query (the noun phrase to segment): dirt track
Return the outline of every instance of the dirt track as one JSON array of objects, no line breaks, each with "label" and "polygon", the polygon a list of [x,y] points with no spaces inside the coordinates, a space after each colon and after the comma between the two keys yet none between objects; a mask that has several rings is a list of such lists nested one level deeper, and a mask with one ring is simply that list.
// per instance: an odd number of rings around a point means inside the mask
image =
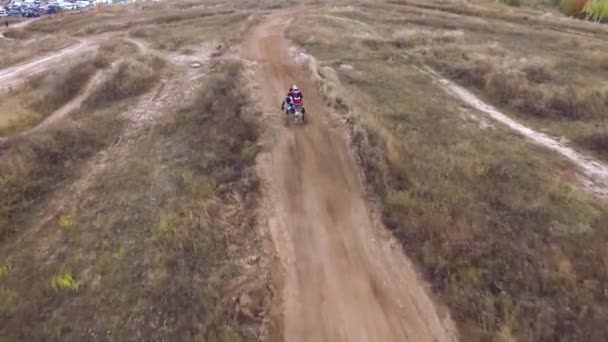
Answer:
[{"label": "dirt track", "polygon": [[[281,307],[278,320],[282,330],[282,339],[289,342],[304,341],[366,341],[452,341],[456,340],[450,319],[440,317],[415,271],[391,237],[370,213],[355,163],[340,132],[331,127],[327,108],[308,77],[292,62],[288,52],[287,41],[281,36],[289,21],[284,13],[274,14],[247,35],[243,48],[245,57],[256,62],[256,83],[260,86],[259,95],[266,113],[278,113],[268,119],[273,127],[268,135],[272,145],[271,151],[260,158],[260,172],[265,180],[270,231],[284,270]],[[309,122],[307,126],[288,128],[281,126],[278,108],[283,94],[291,83],[297,83],[304,92]]]}]

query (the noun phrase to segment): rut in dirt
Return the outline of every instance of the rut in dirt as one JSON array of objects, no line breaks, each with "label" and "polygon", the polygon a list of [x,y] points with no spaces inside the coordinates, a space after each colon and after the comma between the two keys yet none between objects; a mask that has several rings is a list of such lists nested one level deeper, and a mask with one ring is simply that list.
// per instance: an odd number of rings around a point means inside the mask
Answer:
[{"label": "rut in dirt", "polygon": [[[260,157],[259,165],[261,177],[265,179],[269,228],[284,270],[280,311],[275,318],[282,331],[280,338],[286,341],[456,341],[456,334],[449,316],[440,317],[423,284],[397,244],[370,211],[365,199],[364,189],[355,163],[344,138],[339,131],[331,128],[329,112],[308,76],[291,61],[283,32],[289,21],[289,13],[272,13],[266,21],[251,30],[247,36],[243,48],[245,57],[256,63],[255,77],[263,107],[267,113],[278,113],[271,121],[267,140],[273,140],[270,152]],[[305,126],[288,128],[282,126],[278,107],[287,88],[295,82],[304,92],[309,123]]]}]

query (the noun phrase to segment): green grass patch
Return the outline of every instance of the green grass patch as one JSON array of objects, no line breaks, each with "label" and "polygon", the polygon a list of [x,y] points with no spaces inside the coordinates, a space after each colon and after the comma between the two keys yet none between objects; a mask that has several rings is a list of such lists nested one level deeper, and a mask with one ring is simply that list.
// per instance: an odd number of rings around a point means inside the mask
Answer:
[{"label": "green grass patch", "polygon": [[64,272],[55,276],[54,276],[51,282],[52,288],[56,291],[71,291],[76,289],[77,285],[71,272]]},{"label": "green grass patch", "polygon": [[0,280],[4,279],[5,278],[10,274],[11,270],[11,266],[7,263],[0,263]]},{"label": "green grass patch", "polygon": [[76,214],[72,213],[67,213],[59,216],[57,220],[58,225],[61,230],[66,231],[73,229],[76,225],[77,225],[78,221]]}]

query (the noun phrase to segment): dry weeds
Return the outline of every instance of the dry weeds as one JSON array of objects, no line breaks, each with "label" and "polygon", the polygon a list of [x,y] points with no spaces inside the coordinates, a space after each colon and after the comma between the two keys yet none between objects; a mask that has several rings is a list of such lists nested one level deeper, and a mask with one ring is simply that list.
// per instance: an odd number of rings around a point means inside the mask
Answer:
[{"label": "dry weeds", "polygon": [[[255,339],[264,310],[264,298],[268,293],[258,271],[244,279],[241,265],[234,261],[258,249],[253,224],[257,185],[251,159],[246,152],[257,139],[257,130],[240,83],[240,65],[218,65],[203,87],[175,113],[166,116],[134,144],[128,158],[118,160],[97,176],[89,192],[55,221],[46,224],[45,257],[37,255],[40,241],[16,238],[20,232],[6,231],[0,250],[0,261],[10,257],[11,272],[3,279],[0,315],[7,324],[1,327],[3,335],[9,338],[78,340],[111,339],[246,341]],[[47,164],[32,163],[31,153],[15,145],[7,151],[2,160],[11,160],[11,165],[31,165],[30,172],[12,172],[11,180],[3,179],[2,199],[16,199],[27,194],[44,194],[52,190],[49,177],[56,177],[66,170],[67,159],[57,158],[59,170],[39,169]],[[24,227],[13,219],[31,209],[25,200],[2,202],[2,210],[9,211],[10,227]],[[75,131],[74,139],[87,139],[112,131],[100,126],[95,116],[95,126],[87,124],[83,127],[94,131]],[[226,298],[240,297],[246,283],[251,301],[245,311],[234,311],[235,303]],[[62,154],[89,146],[86,141],[57,139],[71,144],[58,146]],[[238,282],[238,292],[226,292],[233,282]],[[50,156],[46,142],[40,155]],[[33,187],[32,176],[44,180]],[[71,156],[72,163],[83,156]],[[28,199],[37,203],[40,199],[34,197]]]},{"label": "dry weeds", "polygon": [[[401,54],[422,64],[430,65],[448,77],[466,86],[473,87],[485,98],[522,119],[539,130],[546,130],[555,135],[563,136],[577,143],[596,127],[604,125],[608,111],[608,89],[605,84],[608,73],[604,66],[608,50],[603,42],[608,31],[605,25],[597,25],[578,20],[560,19],[540,11],[529,9],[507,10],[503,7],[481,2],[458,3],[454,2],[403,0],[385,4],[363,4],[359,10],[344,10],[338,15],[374,25],[375,30],[389,39],[368,39],[367,46],[381,46],[388,41]],[[602,150],[593,149],[600,156],[605,155]],[[599,145],[587,145],[578,145],[583,148]],[[546,29],[540,30],[539,24]]]},{"label": "dry weeds", "polygon": [[37,125],[49,115],[72,100],[82,89],[97,70],[105,65],[102,55],[95,56],[85,56],[70,62],[60,68],[29,78],[24,86],[1,95],[3,104],[0,108],[0,116],[6,118],[0,128],[0,135],[9,136],[22,132]]},{"label": "dry weeds", "polygon": [[151,89],[160,78],[160,73],[165,61],[154,56],[140,56],[135,58],[125,60],[119,63],[114,69],[108,70],[108,74],[106,78],[89,96],[83,104],[86,108],[93,109],[98,108],[111,103],[142,94]]},{"label": "dry weeds", "polygon": [[[564,94],[560,84],[568,72],[552,66],[572,59],[567,51],[550,50],[551,59],[539,48],[529,47],[524,36],[501,36],[499,32],[514,31],[509,22],[525,23],[528,12],[503,13],[490,7],[438,1],[414,3],[407,0],[408,5],[364,4],[358,7],[333,8],[327,11],[362,23],[345,27],[340,20],[330,22],[318,20],[319,15],[300,17],[290,30],[290,36],[319,59],[318,71],[333,65],[343,88],[331,97],[342,97],[340,108],[353,124],[353,139],[367,182],[382,202],[385,224],[403,244],[405,252],[416,261],[438,295],[450,308],[459,325],[463,340],[495,340],[506,339],[525,341],[572,340],[601,341],[608,335],[604,321],[608,319],[603,284],[608,280],[605,265],[607,207],[569,184],[574,181],[567,165],[502,129],[484,130],[475,122],[462,122],[459,113],[464,109],[445,95],[441,89],[413,67],[419,62],[431,63],[456,79],[481,91],[498,103],[549,114],[548,119],[589,120],[604,114],[594,106],[602,102],[591,99],[590,84],[578,84],[574,93]],[[489,44],[470,36],[480,34],[468,28],[481,24],[482,19],[492,26],[492,36],[506,40]],[[365,26],[381,37],[363,36],[351,28]],[[598,135],[584,143],[603,147],[605,137]],[[571,100],[545,108],[542,101],[562,98]],[[577,61],[585,76],[598,72]],[[410,15],[423,8],[425,16],[418,19]],[[457,26],[465,33],[452,34]],[[560,34],[554,33],[551,39],[554,43]],[[415,24],[432,25],[428,27],[408,26]],[[450,37],[438,44],[443,35]],[[557,44],[569,42],[570,36]],[[582,36],[583,45],[590,43]]]},{"label": "dry weeds", "polygon": [[50,36],[43,34],[32,33],[24,29],[12,29],[4,32],[5,37],[11,37],[13,34],[17,36],[15,39],[0,39],[0,51],[2,51],[2,58],[0,58],[0,68],[5,68],[45,54],[55,52],[61,49],[72,45],[75,41],[67,35],[61,34]]}]

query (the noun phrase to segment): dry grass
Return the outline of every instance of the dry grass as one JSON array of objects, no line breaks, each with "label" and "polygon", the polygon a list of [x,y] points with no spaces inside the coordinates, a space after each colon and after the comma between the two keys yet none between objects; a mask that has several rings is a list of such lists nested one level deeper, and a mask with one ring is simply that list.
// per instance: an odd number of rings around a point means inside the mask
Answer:
[{"label": "dry grass", "polygon": [[248,15],[248,12],[236,13],[229,11],[214,13],[207,10],[203,12],[185,15],[176,15],[173,17],[165,17],[146,25],[141,25],[134,28],[130,31],[130,35],[139,38],[143,38],[150,42],[152,47],[159,50],[178,51],[182,51],[193,46],[195,47],[213,40],[217,43],[228,45],[234,42],[238,38],[240,29]]},{"label": "dry grass", "polygon": [[[32,134],[22,137],[14,137],[3,145],[2,174],[0,180],[3,190],[0,208],[4,231],[12,231],[22,223],[20,213],[29,207],[29,203],[44,200],[45,194],[51,191],[54,183],[61,182],[74,176],[77,170],[73,169],[73,163],[78,164],[105,146],[119,130],[120,124],[116,114],[125,107],[119,101],[134,97],[149,89],[159,78],[162,62],[153,57],[138,56],[120,63],[115,70],[109,70],[106,79],[84,101],[88,114],[65,119],[60,127],[53,127],[47,132]],[[13,134],[34,126],[47,116],[76,97],[98,69],[108,66],[115,54],[124,50],[117,47],[111,49],[109,44],[94,56],[86,55],[61,69],[54,70],[28,81],[24,89],[8,94],[9,98],[19,99],[19,106],[25,110],[22,116],[15,118],[3,127],[3,133]]]},{"label": "dry grass", "polygon": [[606,159],[608,160],[608,132],[605,131],[606,127],[604,127],[604,131],[602,132],[581,136],[577,142],[580,145],[585,146],[589,149],[595,151]]},{"label": "dry grass", "polygon": [[[0,261],[11,257],[11,271],[2,281],[0,315],[7,324],[0,327],[1,333],[9,339],[50,340],[132,339],[155,340],[254,341],[260,318],[242,316],[233,311],[234,303],[228,299],[233,293],[224,293],[232,282],[244,283],[242,270],[235,260],[258,248],[253,222],[257,185],[248,150],[257,139],[257,131],[241,86],[240,65],[217,65],[203,87],[196,91],[195,96],[140,137],[127,158],[117,160],[97,176],[87,194],[54,221],[45,224],[44,250],[50,251],[48,257],[40,259],[37,254],[40,239],[14,239],[8,235],[0,249]],[[258,304],[268,295],[258,270],[251,277],[256,280],[252,296]],[[2,199],[32,192],[2,186]],[[31,181],[33,174],[24,173],[19,179]],[[264,306],[251,307],[253,314],[260,313]],[[72,143],[81,149],[87,145],[79,141]],[[80,139],[95,135],[79,133]],[[106,131],[97,127],[96,132]]]},{"label": "dry grass", "polygon": [[[100,42],[98,51],[94,53],[88,53],[65,62],[57,68],[48,71],[31,77],[26,80],[25,85],[1,95],[2,101],[0,105],[0,136],[10,136],[25,131],[37,125],[50,115],[73,100],[83,91],[94,74],[108,67],[114,61],[118,59],[128,60],[130,56],[135,56],[137,50],[132,44],[120,39],[112,38]],[[133,63],[142,63],[150,66],[144,71],[140,64],[136,64],[135,68],[140,67],[140,69],[130,69],[131,73],[147,71],[149,73],[136,76],[141,77],[150,82],[149,84],[134,84],[133,75],[129,76],[116,74],[107,76],[109,81],[115,77],[123,77],[122,81],[115,78],[113,82],[122,82],[131,77],[131,79],[116,90],[123,97],[129,97],[153,84],[157,78],[150,75],[150,69],[154,67],[156,75],[162,68],[162,61],[149,57],[136,57]],[[95,96],[102,96],[97,92]],[[136,90],[137,86],[143,89]]]},{"label": "dry grass", "polygon": [[0,107],[0,116],[6,118],[0,128],[0,135],[5,136],[12,135],[24,131],[37,125],[45,118],[75,98],[96,71],[105,65],[104,58],[100,55],[94,56],[85,56],[69,63],[65,66],[28,79],[23,87],[11,91],[1,96],[3,103]]},{"label": "dry grass", "polygon": [[[605,67],[608,50],[603,42],[608,31],[605,25],[597,25],[578,20],[558,18],[553,15],[530,9],[507,10],[502,6],[480,1],[466,3],[431,1],[401,0],[386,4],[363,4],[359,10],[341,10],[339,16],[372,24],[383,38],[368,38],[367,46],[389,43],[398,53],[413,59],[419,63],[430,65],[447,77],[471,88],[491,102],[535,127],[576,142],[605,122],[608,111],[608,89],[604,83],[608,76],[608,71]],[[603,152],[593,150],[601,157]],[[578,145],[585,149],[591,145]],[[538,30],[539,24],[546,29]]]},{"label": "dry grass", "polygon": [[7,37],[16,35],[15,39],[10,40],[4,39],[0,39],[0,51],[2,51],[2,58],[0,58],[0,68],[8,67],[23,62],[41,55],[54,52],[73,44],[74,40],[67,35],[61,34],[51,36],[43,34],[33,33],[24,29],[10,29],[3,34]]},{"label": "dry grass", "polygon": [[0,95],[0,136],[5,136],[20,132],[29,127],[31,127],[42,120],[43,118],[40,114],[28,108],[22,101],[23,93],[18,90],[13,90]]},{"label": "dry grass", "polygon": [[[564,75],[558,75],[554,63],[549,60],[539,57],[514,59],[505,49],[500,49],[496,43],[490,46],[475,47],[464,43],[457,46],[437,46],[421,52],[425,61],[444,73],[466,85],[475,87],[484,92],[491,100],[500,105],[506,105],[519,110],[524,113],[543,118],[574,120],[605,120],[608,107],[608,90],[597,89],[598,85],[561,85]],[[497,47],[501,52],[493,54]]]},{"label": "dry grass", "polygon": [[61,70],[55,70],[45,74],[42,77],[28,80],[25,91],[27,94],[27,106],[44,116],[49,115],[67,103],[72,99],[80,92],[100,66],[105,65],[100,55],[92,58],[83,58],[75,62],[68,68]]},{"label": "dry grass", "polygon": [[[180,108],[169,108],[125,147],[120,143],[109,148],[120,136],[125,111],[139,95],[147,92],[162,77],[173,77],[184,70],[176,68],[164,73],[164,62],[152,56],[136,56],[134,46],[114,37],[100,45],[100,61],[92,64],[103,70],[104,77],[78,110],[61,124],[48,130],[8,140],[0,151],[0,317],[6,324],[0,325],[0,334],[9,340],[189,340],[235,342],[251,341],[256,339],[269,295],[261,266],[241,262],[261,249],[254,226],[257,183],[252,165],[260,148],[257,144],[257,128],[244,89],[240,65],[219,63],[208,69],[205,83],[192,98],[184,98]],[[163,12],[166,4],[141,4],[136,17],[128,7],[125,13],[113,11],[56,16],[42,19],[28,27],[32,36],[63,31],[78,34],[124,30],[136,24],[175,27],[188,37],[182,48],[202,43],[211,36],[227,43],[237,38],[244,16],[234,16],[221,9]],[[49,110],[69,95],[83,77],[76,73],[65,80],[71,86],[48,93],[52,80],[61,81],[56,75],[30,85],[24,93],[30,96],[36,92],[33,85],[41,85],[35,108]],[[90,157],[104,150],[117,156],[108,161],[113,165],[92,165]],[[233,297],[239,298],[244,291],[252,299],[245,311],[237,310]],[[56,216],[43,221],[36,215],[41,212],[56,212]],[[97,171],[84,176],[83,165],[95,167]],[[182,31],[197,26],[198,20],[205,30]],[[85,191],[72,193],[70,185]]]},{"label": "dry grass", "polygon": [[[446,66],[444,72],[478,89],[496,101],[512,105],[510,97],[521,98],[520,81],[534,90],[537,85],[552,85],[563,77],[550,61],[560,59],[556,51],[548,63],[538,49],[526,56],[540,56],[544,61],[517,55],[528,48],[523,37],[519,47],[483,44],[483,53],[469,45],[470,31],[438,44],[443,28],[397,28],[389,21],[408,19],[410,8],[366,4],[361,7],[333,8],[323,12],[362,22],[345,25],[343,20],[321,21],[319,15],[300,17],[290,30],[290,37],[321,60],[315,68],[332,86],[322,87],[353,123],[353,142],[371,190],[379,196],[386,225],[403,244],[405,252],[416,262],[440,299],[449,306],[465,341],[519,340],[524,341],[602,341],[608,333],[605,324],[608,314],[603,284],[608,280],[606,261],[608,207],[572,185],[575,180],[563,162],[499,127],[483,129],[478,122],[463,120],[463,108],[427,77],[413,68],[420,61],[441,61],[441,65],[452,63],[462,66],[462,70]],[[497,18],[516,20],[517,14],[482,16],[492,10],[473,10],[467,6],[464,10],[489,22],[498,33],[505,28]],[[424,6],[443,7],[439,13],[452,11],[445,6],[458,7],[453,2],[425,2]],[[476,21],[469,17],[450,20],[449,25],[466,27]],[[424,55],[430,45],[444,57]],[[367,27],[373,35],[362,35],[352,27]],[[422,21],[435,22],[433,12],[428,11]],[[591,143],[603,146],[603,136],[596,136]],[[336,72],[341,86],[337,86],[330,76]],[[394,43],[405,37],[406,43]],[[326,70],[331,65],[338,71]]]},{"label": "dry grass", "polygon": [[7,143],[0,152],[2,157],[0,164],[1,175],[0,182],[1,186],[0,195],[0,241],[15,233],[19,233],[19,227],[26,223],[28,216],[23,214],[40,202],[58,185],[77,174],[76,163],[86,159],[105,146],[111,141],[113,133],[117,131],[120,125],[116,118],[106,112],[102,112],[92,116],[79,123],[68,121],[61,127],[27,139],[16,139]]},{"label": "dry grass", "polygon": [[160,72],[164,65],[164,61],[154,56],[140,56],[135,58],[122,61],[113,70],[109,70],[109,74],[106,78],[88,97],[83,104],[86,108],[93,109],[101,107],[109,103],[111,103],[142,94],[149,90],[160,78]]}]

